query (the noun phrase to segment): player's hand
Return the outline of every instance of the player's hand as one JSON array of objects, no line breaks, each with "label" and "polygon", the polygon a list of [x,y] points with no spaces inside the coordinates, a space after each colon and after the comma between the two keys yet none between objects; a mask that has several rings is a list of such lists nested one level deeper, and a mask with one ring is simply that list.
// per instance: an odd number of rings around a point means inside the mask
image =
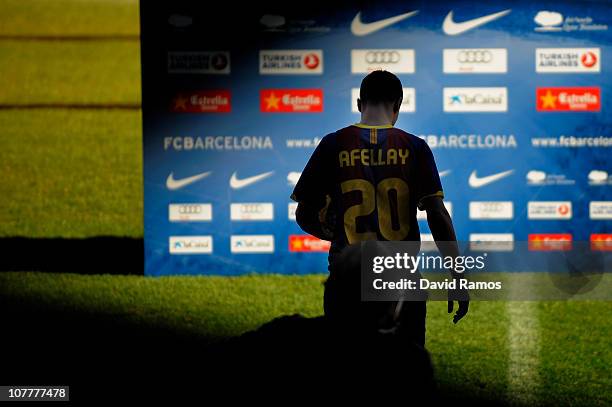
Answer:
[{"label": "player's hand", "polygon": [[454,303],[456,300],[458,304],[458,308],[453,318],[453,323],[457,324],[456,323],[460,320],[467,314],[469,307],[469,294],[467,289],[457,289],[448,291],[448,314],[452,313],[454,308]]},{"label": "player's hand", "polygon": [[323,235],[320,237],[322,240],[333,241],[336,221],[336,215],[333,209],[330,208],[331,198],[328,194],[326,197],[326,203],[324,207],[320,210],[318,215],[321,229]]}]

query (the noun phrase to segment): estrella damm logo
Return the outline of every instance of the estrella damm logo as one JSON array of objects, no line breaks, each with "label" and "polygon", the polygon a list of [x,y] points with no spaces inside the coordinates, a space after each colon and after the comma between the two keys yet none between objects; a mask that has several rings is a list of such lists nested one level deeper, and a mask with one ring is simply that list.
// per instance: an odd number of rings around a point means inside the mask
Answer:
[{"label": "estrella damm logo", "polygon": [[231,111],[231,94],[229,90],[206,90],[200,91],[183,92],[176,95],[172,100],[170,108],[171,112],[200,113],[225,113]]},{"label": "estrella damm logo", "polygon": [[607,233],[605,234],[591,234],[590,238],[590,242],[591,250],[596,251],[612,251],[612,234]]},{"label": "estrella damm logo", "polygon": [[323,91],[320,89],[262,89],[260,93],[260,108],[262,112],[275,113],[296,113],[319,112],[323,112]]},{"label": "estrella damm logo", "polygon": [[528,249],[531,251],[556,251],[558,250],[563,251],[572,249],[572,234],[564,233],[547,233],[543,234],[528,234]]},{"label": "estrella damm logo", "polygon": [[309,235],[289,235],[289,252],[328,252],[330,248],[331,244],[330,242],[323,240],[317,238]]},{"label": "estrella damm logo", "polygon": [[537,88],[536,97],[536,105],[537,111],[600,111],[601,107],[600,87],[552,87],[550,88]]}]

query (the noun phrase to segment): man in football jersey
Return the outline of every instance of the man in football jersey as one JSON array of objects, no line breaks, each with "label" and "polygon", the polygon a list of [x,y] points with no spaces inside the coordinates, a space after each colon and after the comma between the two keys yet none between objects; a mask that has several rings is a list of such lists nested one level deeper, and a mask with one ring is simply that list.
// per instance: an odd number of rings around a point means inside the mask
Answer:
[{"label": "man in football jersey", "polygon": [[[433,154],[424,140],[395,127],[403,97],[402,84],[394,74],[380,70],[369,74],[363,79],[357,104],[362,116],[360,122],[341,129],[324,137],[310,158],[291,196],[297,203],[296,220],[304,231],[322,239],[331,241],[330,256],[330,277],[326,283],[324,305],[326,315],[335,316],[346,304],[346,285],[359,290],[359,285],[347,283],[347,278],[339,271],[349,260],[341,254],[349,247],[354,247],[363,241],[421,241],[416,214],[417,209],[426,211],[429,227],[442,255],[455,257],[459,254],[452,222],[443,202],[444,195]],[[419,345],[424,346],[426,306],[425,301],[401,301],[391,305],[388,315],[392,320],[392,326]],[[459,299],[458,309],[453,319],[455,323],[466,315],[469,305],[468,296],[452,297],[449,292],[448,312],[453,313],[453,299]],[[356,271],[360,267],[348,267]],[[451,271],[455,279],[459,277]]]}]

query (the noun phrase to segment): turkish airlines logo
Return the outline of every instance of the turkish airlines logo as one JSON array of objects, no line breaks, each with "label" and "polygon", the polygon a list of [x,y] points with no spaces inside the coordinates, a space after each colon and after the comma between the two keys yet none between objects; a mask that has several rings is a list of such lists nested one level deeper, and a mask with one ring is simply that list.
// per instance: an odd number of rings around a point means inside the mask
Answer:
[{"label": "turkish airlines logo", "polygon": [[487,49],[443,49],[443,67],[444,73],[507,73],[507,50],[502,48],[489,48]]},{"label": "turkish airlines logo", "polygon": [[443,30],[445,34],[453,36],[461,34],[498,19],[510,13],[510,9],[503,11],[472,19],[461,22],[454,22],[454,12],[450,11],[447,15],[443,23]]},{"label": "turkish airlines logo", "polygon": [[541,73],[598,73],[601,69],[600,58],[601,52],[599,48],[537,48],[535,53],[536,59],[536,72]]},{"label": "turkish airlines logo", "polygon": [[259,58],[260,62],[260,67],[259,71],[261,75],[276,74],[323,74],[323,50],[261,50]]},{"label": "turkish airlines logo", "polygon": [[260,108],[262,112],[269,112],[273,113],[277,112],[294,113],[319,112],[323,112],[323,91],[320,89],[265,89],[260,91]]},{"label": "turkish airlines logo", "polygon": [[590,219],[595,220],[612,220],[612,201],[591,201],[589,205],[589,213]]},{"label": "turkish airlines logo", "polygon": [[554,233],[556,234],[547,233],[545,234],[528,234],[528,250],[535,251],[544,251],[571,250],[572,246],[572,235],[565,233]]},{"label": "turkish airlines logo", "polygon": [[398,74],[410,74],[415,72],[415,53],[413,49],[353,49],[351,52],[351,73],[368,73],[377,70],[386,70]]},{"label": "turkish airlines logo", "polygon": [[581,56],[580,60],[582,64],[585,68],[591,68],[595,66],[598,62],[599,58],[594,52],[588,51]]},{"label": "turkish airlines logo", "polygon": [[173,112],[198,113],[210,113],[231,112],[231,96],[230,91],[224,90],[208,90],[206,91],[199,91],[184,93],[179,93],[172,101],[170,110]]},{"label": "turkish airlines logo", "polygon": [[556,87],[554,88],[537,88],[536,95],[536,107],[537,111],[600,111],[601,107],[600,87],[572,87],[568,88],[562,87]]},{"label": "turkish airlines logo", "polygon": [[528,204],[528,219],[543,220],[553,220],[557,219],[562,220],[567,220],[572,218],[572,203],[569,201],[530,201]]},{"label": "turkish airlines logo", "polygon": [[317,238],[310,235],[289,235],[289,252],[328,252],[330,248],[331,244],[329,241],[325,241]]},{"label": "turkish airlines logo", "polygon": [[168,73],[173,74],[230,74],[230,53],[226,51],[198,51],[194,52],[172,51],[168,53]]},{"label": "turkish airlines logo", "polygon": [[351,32],[356,36],[363,36],[371,34],[381,30],[413,16],[418,14],[418,10],[402,14],[379,20],[367,23],[364,23],[361,18],[361,12],[358,12],[354,18],[351,24]]}]

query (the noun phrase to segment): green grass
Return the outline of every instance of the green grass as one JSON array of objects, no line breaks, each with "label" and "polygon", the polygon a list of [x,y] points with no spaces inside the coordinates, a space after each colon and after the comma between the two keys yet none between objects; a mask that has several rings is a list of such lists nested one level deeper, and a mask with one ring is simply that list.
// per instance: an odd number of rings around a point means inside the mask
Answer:
[{"label": "green grass", "polygon": [[[0,110],[0,178],[0,195],[9,198],[0,200],[0,236],[56,237],[81,237],[103,235],[141,237],[143,233],[141,115],[139,111],[82,110]],[[0,40],[0,104],[136,104],[140,103],[140,59],[138,41],[26,41]],[[0,35],[62,35],[139,34],[138,1],[88,0],[4,0],[0,6]]]},{"label": "green grass", "polygon": [[134,35],[139,33],[138,6],[138,0],[2,0],[0,7],[0,35],[74,35],[123,34]]},{"label": "green grass", "polygon": [[0,199],[0,236],[56,237],[78,237],[102,235],[142,237],[142,175],[141,116],[139,111],[91,111],[43,110],[31,111],[13,110],[0,111],[0,149],[2,156],[0,163],[0,195],[11,199]]},{"label": "green grass", "polygon": [[[80,275],[8,272],[0,274],[0,297],[59,306],[69,311],[82,311],[111,316],[144,326],[166,327],[212,340],[248,331],[280,315],[299,313],[310,317],[322,314],[322,275],[298,276],[269,275],[234,277],[175,277],[147,278],[132,276],[84,276]],[[586,302],[548,302],[534,303],[541,326],[538,369],[539,383],[533,386],[527,383],[524,390],[534,392],[526,395],[533,402],[550,405],[610,405],[612,401],[612,352],[609,345],[612,329],[609,320],[612,310],[612,303],[600,301]],[[508,395],[509,333],[508,302],[472,302],[470,312],[457,326],[452,324],[444,302],[429,302],[427,346],[432,356],[438,381],[442,389],[447,389],[484,400],[513,402],[520,394]]]},{"label": "green grass", "polygon": [[543,398],[553,395],[560,405],[572,405],[577,393],[582,394],[586,404],[606,406],[612,405],[612,348],[610,344],[612,336],[612,325],[609,320],[612,313],[612,301],[599,301],[597,302],[542,302],[538,303],[540,318],[540,334],[542,338],[541,350],[540,375],[542,383],[539,396]]},{"label": "green grass", "polygon": [[288,277],[275,275],[232,277],[173,277],[147,278],[135,276],[88,276],[64,274],[26,273],[10,273],[0,273],[0,297],[28,300],[36,299],[38,304],[58,305],[70,310],[80,310],[117,316],[138,324],[167,327],[180,331],[187,331],[211,339],[236,335],[255,328],[275,317],[284,314],[301,313],[307,316],[314,316],[322,314],[323,275],[317,275]]},{"label": "green grass", "polygon": [[94,42],[52,42],[8,41],[0,41],[0,80],[2,84],[0,95],[0,104],[55,103],[69,103],[73,104],[94,103],[106,104],[115,103],[139,104],[141,99],[140,90],[140,46],[137,41],[131,42],[98,41]]}]

